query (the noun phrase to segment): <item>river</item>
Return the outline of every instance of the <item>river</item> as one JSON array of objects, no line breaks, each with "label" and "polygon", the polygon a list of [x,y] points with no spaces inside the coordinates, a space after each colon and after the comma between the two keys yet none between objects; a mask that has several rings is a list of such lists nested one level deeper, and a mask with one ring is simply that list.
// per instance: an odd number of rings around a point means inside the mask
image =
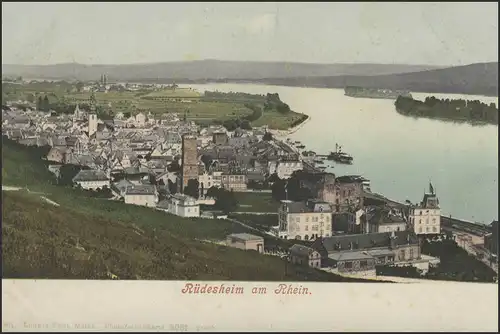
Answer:
[{"label": "river", "polygon": [[[311,119],[290,137],[294,140],[300,140],[307,148],[323,155],[335,149],[335,143],[342,145],[343,150],[353,155],[354,165],[337,165],[326,170],[339,175],[360,174],[371,180],[371,190],[394,200],[401,201],[409,200],[414,203],[420,202],[431,181],[439,200],[443,214],[487,224],[498,218],[498,127],[493,125],[477,126],[427,119],[417,119],[396,113],[393,100],[354,98],[344,96],[343,89],[306,88],[243,84],[188,85],[200,91],[210,90],[242,92],[254,94],[279,93],[281,100],[287,103],[292,110],[309,115]],[[489,97],[465,95],[413,93],[414,98],[421,99],[433,95],[439,98],[460,98],[498,104],[498,97]]]}]

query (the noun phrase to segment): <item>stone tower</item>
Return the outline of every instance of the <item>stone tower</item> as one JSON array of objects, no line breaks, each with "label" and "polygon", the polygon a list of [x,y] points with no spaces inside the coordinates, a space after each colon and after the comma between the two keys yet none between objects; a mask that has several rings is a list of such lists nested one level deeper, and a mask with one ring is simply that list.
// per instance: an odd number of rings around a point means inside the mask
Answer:
[{"label": "stone tower", "polygon": [[188,184],[188,180],[193,179],[198,180],[198,169],[197,144],[196,137],[189,135],[183,135],[182,140],[182,156],[181,177],[180,192],[184,193],[184,189]]},{"label": "stone tower", "polygon": [[90,99],[90,111],[88,117],[88,133],[89,137],[93,135],[97,132],[97,126],[98,124],[96,110],[96,101],[94,92],[92,92]]}]

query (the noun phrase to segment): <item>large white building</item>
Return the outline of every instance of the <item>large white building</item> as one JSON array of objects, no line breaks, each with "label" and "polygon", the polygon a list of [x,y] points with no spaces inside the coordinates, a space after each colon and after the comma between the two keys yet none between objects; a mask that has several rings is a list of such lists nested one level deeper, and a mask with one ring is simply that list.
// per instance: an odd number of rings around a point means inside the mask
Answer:
[{"label": "large white building", "polygon": [[150,207],[155,207],[158,200],[158,195],[156,189],[154,185],[134,185],[126,188],[124,195],[124,200],[126,204],[131,204]]},{"label": "large white building", "polygon": [[276,173],[280,179],[289,179],[294,171],[303,170],[303,165],[302,161],[296,160],[284,160],[280,161],[270,161],[268,166],[270,175]]},{"label": "large white building", "polygon": [[424,194],[423,201],[418,205],[411,207],[409,214],[409,220],[411,228],[417,235],[438,234],[441,232],[440,225],[440,220],[441,214],[438,199],[432,186],[431,184],[429,193]]},{"label": "large white building", "polygon": [[272,228],[275,236],[286,239],[313,240],[319,237],[329,237],[332,233],[332,209],[329,203],[315,200],[311,200],[307,202],[295,202],[287,200],[283,200],[278,210],[278,226]]},{"label": "large white building", "polygon": [[222,185],[221,181],[222,179],[222,172],[220,171],[216,171],[208,173],[205,171],[203,174],[199,174],[198,177],[199,187],[200,193],[204,196],[209,188],[214,187],[220,188]]},{"label": "large white building", "polygon": [[199,205],[196,199],[192,197],[186,195],[180,194],[173,194],[168,200],[168,212],[175,215],[183,217],[200,217],[200,212]]},{"label": "large white building", "polygon": [[82,187],[83,189],[92,190],[102,189],[105,186],[109,188],[110,186],[110,180],[103,171],[91,169],[89,170],[84,170],[82,169],[73,177],[72,182]]}]

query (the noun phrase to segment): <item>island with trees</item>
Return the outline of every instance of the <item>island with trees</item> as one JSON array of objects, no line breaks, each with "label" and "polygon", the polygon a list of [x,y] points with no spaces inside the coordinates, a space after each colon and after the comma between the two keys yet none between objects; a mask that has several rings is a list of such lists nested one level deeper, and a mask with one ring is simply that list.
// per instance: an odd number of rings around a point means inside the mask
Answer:
[{"label": "island with trees", "polygon": [[436,119],[470,123],[474,125],[485,124],[491,124],[498,125],[498,109],[495,103],[487,104],[477,100],[451,99],[439,99],[433,96],[429,97],[422,101],[407,97],[399,96],[395,102],[397,112],[403,115]]}]

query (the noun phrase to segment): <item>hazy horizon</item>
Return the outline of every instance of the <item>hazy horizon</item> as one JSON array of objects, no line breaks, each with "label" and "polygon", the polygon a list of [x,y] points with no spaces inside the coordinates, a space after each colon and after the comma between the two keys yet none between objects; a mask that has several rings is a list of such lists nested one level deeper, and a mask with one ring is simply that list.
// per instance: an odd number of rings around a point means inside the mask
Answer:
[{"label": "hazy horizon", "polygon": [[34,3],[12,2],[2,4],[2,64],[29,65],[79,64],[86,65],[134,65],[201,60],[302,63],[307,64],[352,64],[425,65],[447,67],[498,61],[498,3],[271,3],[79,3]]}]

